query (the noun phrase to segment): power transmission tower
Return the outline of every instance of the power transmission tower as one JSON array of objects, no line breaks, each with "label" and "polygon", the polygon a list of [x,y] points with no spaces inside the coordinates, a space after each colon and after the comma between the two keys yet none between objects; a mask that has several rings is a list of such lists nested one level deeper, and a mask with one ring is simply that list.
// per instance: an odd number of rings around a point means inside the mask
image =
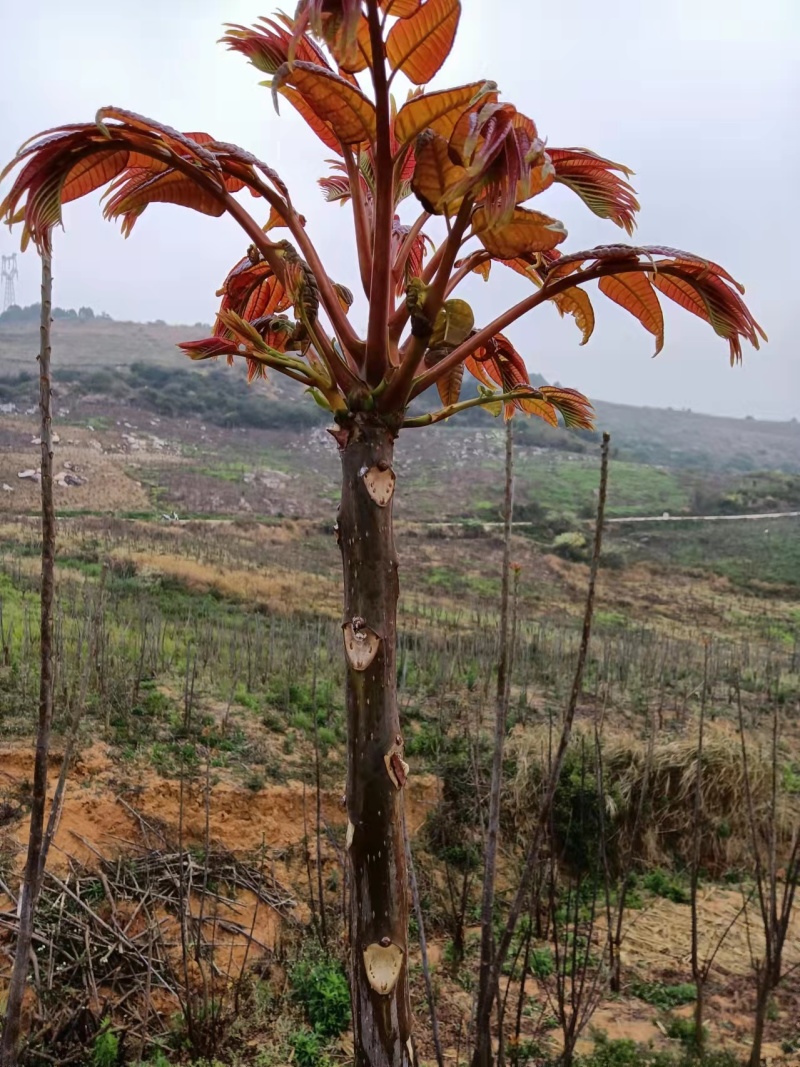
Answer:
[{"label": "power transmission tower", "polygon": [[16,303],[15,294],[15,279],[18,278],[18,270],[16,260],[16,252],[10,255],[1,257],[2,261],[2,268],[0,276],[3,283],[3,312]]}]

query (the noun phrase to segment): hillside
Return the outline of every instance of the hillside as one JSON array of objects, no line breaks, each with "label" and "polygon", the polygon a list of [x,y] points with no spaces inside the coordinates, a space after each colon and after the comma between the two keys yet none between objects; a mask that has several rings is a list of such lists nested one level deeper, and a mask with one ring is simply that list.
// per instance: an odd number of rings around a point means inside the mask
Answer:
[{"label": "hillside", "polygon": [[[617,455],[640,463],[712,471],[746,471],[765,470],[800,471],[800,424],[716,417],[685,411],[633,407],[597,400],[597,429],[611,432]],[[116,322],[99,318],[89,322],[57,320],[53,327],[55,374],[63,380],[63,368],[84,371],[124,368],[136,361],[169,369],[188,365],[174,346],[180,341],[203,336],[211,327],[199,323],[192,326]],[[9,399],[7,379],[26,372],[32,374],[38,335],[34,325],[0,323],[0,403]],[[530,444],[584,451],[580,437],[552,431],[528,421],[520,436]],[[325,423],[321,413],[297,409],[289,419],[273,410],[255,417],[262,428],[297,420],[300,426]],[[480,411],[461,418],[458,425],[491,427],[491,417]],[[35,387],[19,392],[35,403]],[[111,391],[109,377],[97,392]],[[241,374],[237,386],[225,384],[226,391],[241,388]],[[248,416],[239,425],[253,425]],[[193,373],[202,373],[207,368],[194,368]],[[195,408],[197,414],[206,417],[202,409]],[[182,386],[179,394],[187,400]],[[215,391],[215,404],[221,396]]]},{"label": "hillside", "polygon": [[632,453],[639,462],[709,470],[736,470],[740,471],[770,469],[793,471],[800,469],[800,423],[796,420],[785,422],[720,417],[679,410],[629,406],[600,401],[596,405],[599,427],[610,432],[617,448]]},{"label": "hillside", "polygon": [[[341,910],[348,841],[342,798],[348,755],[341,649],[341,557],[332,533],[339,496],[340,467],[327,415],[289,382],[255,382],[223,362],[190,365],[173,346],[210,328],[60,319],[55,323],[57,671],[50,795],[76,707],[83,715],[36,926],[45,944],[29,1062],[148,1067],[332,1067],[352,1061]],[[598,403],[599,424],[613,433],[605,538],[591,641],[567,762],[558,784],[546,849],[566,862],[551,867],[518,931],[502,981],[516,1027],[511,1067],[553,1065],[559,1052],[558,983],[576,974],[563,945],[577,946],[594,993],[575,1067],[738,1067],[752,1032],[753,953],[760,951],[737,715],[748,723],[758,811],[770,810],[770,781],[779,784],[783,814],[774,824],[783,849],[800,802],[800,519],[684,523],[685,514],[749,515],[800,509],[800,440],[797,427]],[[480,411],[449,425],[401,433],[394,459],[400,585],[398,684],[409,776],[405,806],[446,1067],[461,1064],[478,969],[483,798],[491,770],[496,643],[504,548],[497,526],[503,489],[504,423]],[[515,440],[514,618],[497,907],[501,921],[520,867],[560,711],[573,684],[598,483],[598,437],[518,419]],[[32,710],[36,707],[40,509],[36,329],[0,326],[0,999],[5,989],[30,800]],[[687,864],[698,840],[704,855],[699,913],[704,947],[718,943],[705,1000],[710,1056],[700,1061],[683,1048],[695,996],[687,956],[691,935]],[[787,977],[770,1004],[765,1051],[771,1064],[796,1065],[800,988],[800,916],[795,910],[785,956]],[[620,992],[606,989],[606,906],[625,899]],[[435,1063],[418,948],[408,954],[421,1067]],[[702,825],[696,839],[687,816],[701,710],[707,715]],[[782,732],[772,779],[765,758],[778,717]],[[627,523],[667,511],[679,521]],[[601,845],[606,880],[597,887]]]},{"label": "hillside", "polygon": [[[332,521],[338,499],[339,463],[327,429],[329,417],[291,382],[273,379],[248,386],[240,368],[229,369],[223,361],[192,365],[173,347],[177,341],[209,330],[200,323],[193,327],[115,323],[101,318],[89,323],[60,319],[54,325],[56,423],[59,433],[56,504],[63,515],[108,514],[147,518],[176,514],[182,518]],[[762,514],[798,511],[800,501],[800,428],[795,424],[763,423],[598,403],[598,425],[611,430],[613,447],[608,505],[608,517]],[[398,520],[416,524],[454,523],[468,530],[498,520],[502,504],[503,423],[479,410],[429,430],[401,433],[396,454]],[[800,583],[798,518],[761,523],[617,525],[608,528],[607,553],[617,567],[648,561],[660,568],[702,568],[748,589],[768,588],[795,597]],[[519,419],[515,425],[517,461],[516,517],[535,546],[581,563],[586,557],[588,528],[595,506],[598,435],[554,429],[537,419]],[[38,339],[35,329],[0,326],[0,515],[33,514],[38,508],[38,382],[31,359]],[[455,566],[440,565],[430,579],[454,590],[469,581]]]}]

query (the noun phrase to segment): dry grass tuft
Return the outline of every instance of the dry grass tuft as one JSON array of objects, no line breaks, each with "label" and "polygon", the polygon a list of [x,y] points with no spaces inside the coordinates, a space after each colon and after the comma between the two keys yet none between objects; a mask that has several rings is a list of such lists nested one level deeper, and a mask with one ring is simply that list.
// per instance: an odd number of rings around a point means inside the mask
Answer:
[{"label": "dry grass tuft", "polygon": [[122,550],[111,553],[115,558],[132,561],[140,575],[166,575],[180,582],[191,592],[214,591],[219,594],[278,612],[313,608],[318,613],[334,617],[340,614],[338,587],[335,582],[320,575],[274,567],[261,567],[257,570],[213,565],[174,555]]},{"label": "dry grass tuft", "polygon": [[[643,828],[634,844],[637,859],[645,865],[686,864],[690,858],[694,827],[694,801],[698,770],[697,745],[694,737],[655,744],[648,763],[647,745],[623,735],[603,743],[603,763],[607,814],[612,838],[632,834],[645,789]],[[711,875],[751,865],[752,849],[740,741],[736,735],[712,734],[705,740],[701,779],[702,814],[701,851],[704,866]],[[536,817],[542,783],[548,765],[551,742],[547,730],[542,728],[513,737],[508,750],[516,768],[505,792],[505,816],[517,832],[524,834]],[[751,743],[748,759],[752,800],[759,833],[766,835],[771,819],[772,769],[768,754]],[[584,779],[591,790],[595,781],[594,740],[585,727],[574,734],[559,789],[570,790],[569,772],[581,762],[581,746],[589,763]],[[798,814],[778,788],[777,821],[779,848],[789,845]],[[559,738],[552,738],[553,749]]]}]

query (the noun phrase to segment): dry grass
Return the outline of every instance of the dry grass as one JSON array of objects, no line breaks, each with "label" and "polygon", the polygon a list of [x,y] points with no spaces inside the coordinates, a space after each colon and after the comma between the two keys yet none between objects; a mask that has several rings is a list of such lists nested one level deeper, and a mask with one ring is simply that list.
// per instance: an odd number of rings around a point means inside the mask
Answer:
[{"label": "dry grass", "polygon": [[173,578],[180,582],[191,592],[215,592],[223,596],[246,601],[251,605],[279,612],[301,607],[329,617],[335,617],[341,613],[339,588],[335,583],[318,575],[272,567],[260,567],[257,572],[251,569],[213,565],[178,556],[120,549],[112,553],[113,558],[123,562],[132,561],[139,576],[161,575]]},{"label": "dry grass", "polygon": [[[602,745],[607,810],[612,820],[611,834],[631,835],[635,829],[636,815],[644,798],[644,833],[639,834],[634,846],[638,860],[647,866],[689,862],[694,832],[694,805],[698,771],[697,742],[691,731],[687,738],[656,743],[649,758],[647,745],[622,733]],[[713,730],[705,739],[701,779],[701,854],[704,868],[712,875],[750,865],[752,846],[740,742],[736,735]],[[505,809],[512,824],[524,833],[538,809],[538,799],[550,749],[548,733],[542,728],[516,735],[508,749],[517,771],[506,787]],[[750,739],[748,759],[754,813],[760,832],[765,832],[771,817],[772,767],[765,750]],[[785,796],[779,796],[777,813],[779,846],[789,846],[798,812]],[[593,760],[594,742],[585,723],[574,734],[570,747],[573,759],[579,760],[578,750],[584,743],[588,761]],[[594,778],[594,768],[587,770],[589,789]]]},{"label": "dry grass", "polygon": [[[764,948],[763,928],[757,899],[750,899],[744,912],[745,900],[737,890],[708,885],[700,888],[698,903],[701,959],[713,953],[718,943],[722,942],[714,961],[713,975],[716,980],[749,975],[752,966],[751,957],[763,958]],[[691,939],[689,906],[660,898],[656,898],[642,910],[629,912],[624,935],[623,963],[637,972],[652,975],[662,972],[686,974],[687,954]],[[800,912],[794,912],[784,959],[787,969],[800,965]]]},{"label": "dry grass", "polygon": [[[718,735],[705,742],[701,767],[698,759],[696,739],[690,738],[656,746],[652,754],[652,765],[649,771],[645,746],[620,743],[607,747],[605,754],[607,773],[620,797],[622,808],[629,821],[636,809],[650,773],[647,830],[641,841],[642,858],[653,864],[670,854],[685,857],[694,832],[694,800],[699,772],[702,811],[701,850],[705,867],[722,871],[741,865],[752,852],[750,826],[746,797],[746,784],[739,738]],[[749,753],[750,790],[756,822],[763,830],[770,822],[772,786],[772,768],[769,760],[761,751]],[[778,831],[780,840],[785,844],[790,840],[795,814],[785,800],[778,799]]]}]

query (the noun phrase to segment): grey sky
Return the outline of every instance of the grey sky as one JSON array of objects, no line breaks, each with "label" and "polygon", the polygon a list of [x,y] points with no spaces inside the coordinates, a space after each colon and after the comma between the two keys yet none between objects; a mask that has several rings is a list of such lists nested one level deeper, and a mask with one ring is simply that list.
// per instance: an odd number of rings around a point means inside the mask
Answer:
[{"label": "grey sky", "polygon": [[[800,4],[795,0],[677,0],[657,5],[642,0],[553,0],[463,0],[464,12],[455,51],[435,83],[439,87],[489,76],[498,81],[505,97],[536,120],[540,133],[554,146],[582,145],[632,167],[642,208],[636,240],[685,248],[719,261],[747,286],[747,299],[771,340],[758,354],[746,348],[744,367],[729,369],[726,344],[705,325],[664,300],[668,335],[663,353],[652,361],[652,339],[633,319],[598,295],[596,333],[583,349],[572,320],[560,321],[554,308],[539,308],[509,331],[531,369],[601,399],[768,418],[800,416],[800,362],[796,358],[796,245],[800,237],[796,204],[800,163]],[[246,22],[273,12],[269,0],[146,0],[118,6],[105,0],[34,0],[4,7],[0,158],[5,163],[25,137],[61,122],[90,120],[98,106],[114,103],[186,130],[204,130],[247,147],[275,166],[287,181],[333,276],[356,289],[349,209],[325,204],[315,183],[328,152],[285,104],[279,119],[255,69],[216,43],[223,21]],[[148,209],[127,242],[101,216],[95,197],[66,209],[66,234],[56,235],[56,302],[64,306],[91,305],[118,318],[211,321],[216,305],[214,290],[247,244],[234,224],[163,205]],[[565,250],[626,239],[616,227],[595,218],[565,189],[545,193],[534,205],[563,220],[571,232]],[[490,285],[470,280],[459,293],[472,301],[480,323],[530,290],[525,281],[497,267]],[[22,259],[18,295],[25,304],[37,300],[38,265],[31,253]],[[0,236],[3,253],[17,246],[5,230]]]}]

